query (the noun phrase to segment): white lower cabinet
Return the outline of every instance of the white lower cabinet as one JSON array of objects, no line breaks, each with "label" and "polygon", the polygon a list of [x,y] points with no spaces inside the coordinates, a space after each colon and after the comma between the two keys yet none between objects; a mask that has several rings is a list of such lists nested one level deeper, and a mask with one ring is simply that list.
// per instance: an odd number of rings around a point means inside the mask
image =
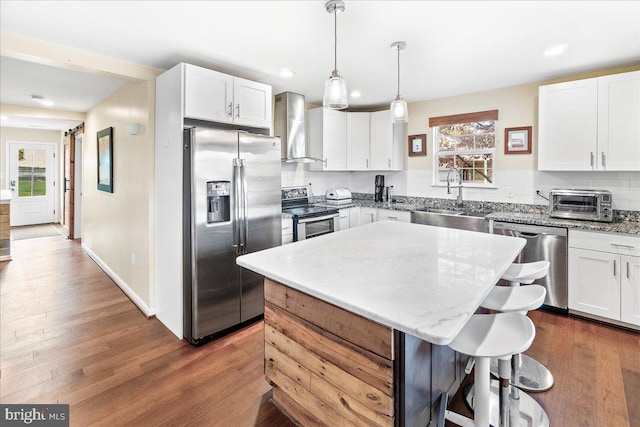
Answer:
[{"label": "white lower cabinet", "polygon": [[350,216],[350,212],[352,208],[344,208],[339,210],[339,231],[345,230],[350,228],[351,226]]},{"label": "white lower cabinet", "polygon": [[640,257],[621,256],[621,263],[622,273],[621,282],[621,321],[640,326]]},{"label": "white lower cabinet", "polygon": [[293,241],[293,219],[290,217],[283,217],[282,220],[282,245],[290,243],[294,242]]},{"label": "white lower cabinet", "polygon": [[568,258],[569,306],[570,310],[640,326],[640,255],[640,237],[633,236],[569,230],[569,257]]},{"label": "white lower cabinet", "polygon": [[362,207],[360,208],[359,221],[359,225],[362,225],[371,223],[376,221],[377,219],[377,208]]},{"label": "white lower cabinet", "polygon": [[360,225],[360,207],[353,207],[349,209],[349,214],[350,228],[352,228]]}]

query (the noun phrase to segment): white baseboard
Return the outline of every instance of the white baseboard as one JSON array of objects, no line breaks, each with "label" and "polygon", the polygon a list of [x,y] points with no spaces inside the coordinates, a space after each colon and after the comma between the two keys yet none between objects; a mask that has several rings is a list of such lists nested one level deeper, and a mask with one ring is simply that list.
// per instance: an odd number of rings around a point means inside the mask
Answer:
[{"label": "white baseboard", "polygon": [[114,272],[88,247],[82,242],[82,249],[86,252],[89,257],[93,259],[100,268],[114,281],[129,298],[143,313],[148,318],[155,316],[155,308],[148,307],[146,303],[144,303],[136,293],[132,291],[130,287]]}]

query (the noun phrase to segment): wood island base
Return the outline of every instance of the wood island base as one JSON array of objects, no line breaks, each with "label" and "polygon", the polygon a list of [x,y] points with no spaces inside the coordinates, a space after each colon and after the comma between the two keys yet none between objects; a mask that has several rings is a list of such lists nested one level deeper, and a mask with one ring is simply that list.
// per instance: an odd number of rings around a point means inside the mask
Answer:
[{"label": "wood island base", "polygon": [[426,425],[438,416],[438,401],[443,391],[453,395],[461,383],[463,361],[460,355],[447,347],[434,345],[333,305],[269,279],[265,279],[265,375],[273,387],[273,403],[295,422],[302,425],[379,426],[401,426]]}]

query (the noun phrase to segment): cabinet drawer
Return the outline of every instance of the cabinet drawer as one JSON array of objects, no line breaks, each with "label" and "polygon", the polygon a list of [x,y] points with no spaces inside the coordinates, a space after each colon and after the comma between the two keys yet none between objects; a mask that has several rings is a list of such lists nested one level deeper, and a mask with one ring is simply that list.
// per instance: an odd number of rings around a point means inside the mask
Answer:
[{"label": "cabinet drawer", "polygon": [[597,251],[614,253],[622,255],[640,256],[640,236],[628,235],[616,233],[607,233],[591,232],[575,230],[569,230],[569,247],[575,248],[579,248]]},{"label": "cabinet drawer", "polygon": [[411,214],[407,211],[394,210],[382,209],[378,209],[378,220],[393,220],[403,222],[410,222],[410,218]]}]

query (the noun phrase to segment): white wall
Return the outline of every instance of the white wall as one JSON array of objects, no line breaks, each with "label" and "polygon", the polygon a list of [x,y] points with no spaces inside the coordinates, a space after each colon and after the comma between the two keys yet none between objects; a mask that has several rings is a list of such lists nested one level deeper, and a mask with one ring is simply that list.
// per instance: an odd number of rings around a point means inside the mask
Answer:
[{"label": "white wall", "polygon": [[[83,143],[83,246],[89,253],[128,294],[146,314],[153,314],[154,298],[153,264],[154,254],[154,183],[154,136],[155,82],[150,80],[139,83],[127,83],[87,113]],[[97,190],[97,132],[108,127],[113,127],[113,174],[114,193],[109,193]],[[128,128],[131,123],[139,124],[138,135],[129,135]]]}]

